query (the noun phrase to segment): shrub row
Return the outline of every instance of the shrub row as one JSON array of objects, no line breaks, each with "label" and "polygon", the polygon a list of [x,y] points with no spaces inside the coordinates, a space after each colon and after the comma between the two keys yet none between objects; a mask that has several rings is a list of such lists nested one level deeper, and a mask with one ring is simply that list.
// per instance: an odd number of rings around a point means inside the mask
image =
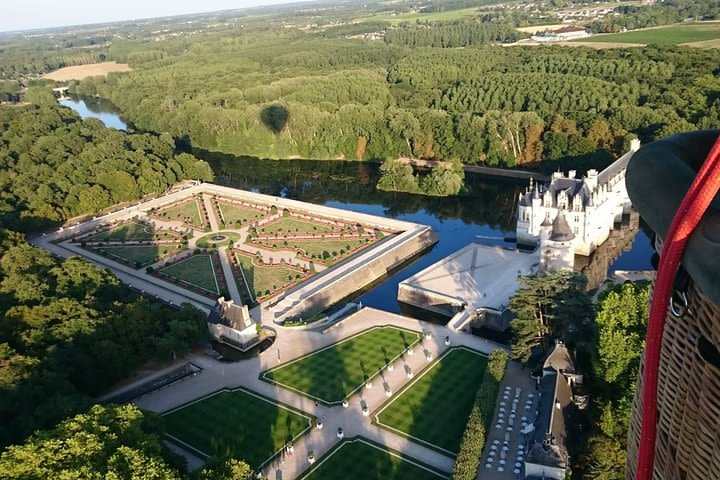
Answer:
[{"label": "shrub row", "polygon": [[476,398],[464,431],[460,447],[451,475],[451,480],[475,480],[476,478],[486,438],[486,429],[493,415],[499,388],[507,366],[508,356],[504,351],[497,349],[490,353],[487,367],[477,391]]}]

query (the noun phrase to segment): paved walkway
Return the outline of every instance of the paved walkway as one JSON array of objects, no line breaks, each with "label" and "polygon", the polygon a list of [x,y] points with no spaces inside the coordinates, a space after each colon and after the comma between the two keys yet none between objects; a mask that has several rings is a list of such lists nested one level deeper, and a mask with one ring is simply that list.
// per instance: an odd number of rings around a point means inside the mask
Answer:
[{"label": "paved walkway", "polygon": [[[234,278],[232,267],[226,253],[227,247],[218,248],[218,255],[225,279],[228,291],[232,300],[236,303],[240,305],[243,303],[241,296]],[[217,220],[210,196],[203,193],[202,198],[207,212],[212,232],[222,231]]]},{"label": "paved walkway", "polygon": [[60,244],[42,243],[35,241],[35,245],[41,246],[57,256],[68,257],[79,255],[84,257],[101,266],[112,269],[117,278],[130,287],[174,305],[179,305],[187,302],[208,313],[215,302],[209,298],[149,275],[143,270],[138,270],[113,261],[65,241]]},{"label": "paved walkway", "polygon": [[[308,466],[307,452],[312,450],[318,459],[340,441],[336,434],[338,427],[343,427],[346,437],[361,435],[397,450],[446,472],[450,471],[454,459],[371,424],[372,412],[379,409],[387,400],[384,382],[393,393],[400,390],[409,380],[406,375],[405,364],[417,375],[432,362],[427,360],[423,351],[427,350],[435,360],[447,347],[444,343],[445,337],[449,335],[451,346],[463,345],[485,353],[495,348],[505,348],[484,339],[460,332],[455,332],[445,327],[366,307],[323,332],[278,327],[277,339],[272,347],[256,357],[236,363],[221,363],[204,356],[195,356],[188,360],[204,369],[202,374],[143,397],[135,401],[140,407],[158,412],[162,412],[223,388],[244,387],[313,415],[322,420],[325,427],[321,430],[314,429],[295,444],[295,454],[284,461],[277,460],[266,467],[263,473],[269,478],[276,478],[279,474],[283,480],[291,480],[298,477]],[[277,365],[295,359],[372,327],[372,326],[391,325],[420,332],[429,332],[430,336],[414,347],[414,354],[395,361],[393,372],[386,371],[373,379],[371,389],[363,388],[349,398],[349,407],[316,405],[315,401],[291,391],[260,380],[260,373]],[[367,406],[370,416],[363,416],[362,406]]]}]

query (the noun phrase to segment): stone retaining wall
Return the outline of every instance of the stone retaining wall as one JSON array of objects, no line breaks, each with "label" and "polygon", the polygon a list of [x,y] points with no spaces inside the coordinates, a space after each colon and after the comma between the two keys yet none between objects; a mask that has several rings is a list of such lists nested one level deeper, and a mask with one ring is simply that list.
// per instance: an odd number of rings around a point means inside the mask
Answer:
[{"label": "stone retaining wall", "polygon": [[442,294],[400,283],[397,297],[399,301],[414,306],[437,313],[451,317],[463,309],[461,300]]},{"label": "stone retaining wall", "polygon": [[395,246],[389,251],[370,259],[357,268],[347,272],[329,285],[319,288],[300,301],[298,305],[274,320],[279,321],[291,317],[300,317],[307,318],[321,311],[381,277],[387,274],[408,259],[436,243],[438,239],[437,234],[428,227]]}]

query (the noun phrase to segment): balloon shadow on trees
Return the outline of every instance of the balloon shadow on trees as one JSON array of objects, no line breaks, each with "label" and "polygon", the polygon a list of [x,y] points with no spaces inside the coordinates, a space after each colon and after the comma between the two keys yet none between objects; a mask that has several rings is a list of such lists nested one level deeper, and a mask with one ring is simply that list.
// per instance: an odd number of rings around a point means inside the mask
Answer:
[{"label": "balloon shadow on trees", "polygon": [[289,119],[290,114],[286,107],[279,105],[272,105],[265,108],[261,111],[260,118],[263,124],[275,134],[280,133],[285,127]]}]

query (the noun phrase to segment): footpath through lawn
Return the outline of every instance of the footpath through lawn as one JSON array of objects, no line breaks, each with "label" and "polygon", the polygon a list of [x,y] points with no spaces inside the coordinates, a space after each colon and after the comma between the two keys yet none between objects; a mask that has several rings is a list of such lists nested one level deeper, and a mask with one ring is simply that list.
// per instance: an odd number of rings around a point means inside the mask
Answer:
[{"label": "footpath through lawn", "polygon": [[163,415],[170,440],[203,457],[229,454],[233,457],[247,461],[253,468],[259,468],[287,444],[306,432],[314,420],[311,416],[258,395],[242,389],[232,390],[223,390],[173,410]]},{"label": "footpath through lawn", "polygon": [[268,371],[260,375],[262,379],[298,392],[327,404],[339,403],[355,391],[363,386],[367,379],[374,377],[386,365],[393,362],[402,352],[419,341],[419,333],[394,327],[376,327]]},{"label": "footpath through lawn", "polygon": [[376,421],[380,426],[413,439],[444,453],[453,455],[457,454],[463,433],[487,364],[487,356],[461,346],[449,350],[380,409],[375,416]]},{"label": "footpath through lawn", "polygon": [[433,469],[379,445],[361,438],[343,440],[338,446],[329,452],[310,470],[305,475],[300,477],[301,480],[325,480],[332,479],[355,480],[437,480],[449,478]]}]

